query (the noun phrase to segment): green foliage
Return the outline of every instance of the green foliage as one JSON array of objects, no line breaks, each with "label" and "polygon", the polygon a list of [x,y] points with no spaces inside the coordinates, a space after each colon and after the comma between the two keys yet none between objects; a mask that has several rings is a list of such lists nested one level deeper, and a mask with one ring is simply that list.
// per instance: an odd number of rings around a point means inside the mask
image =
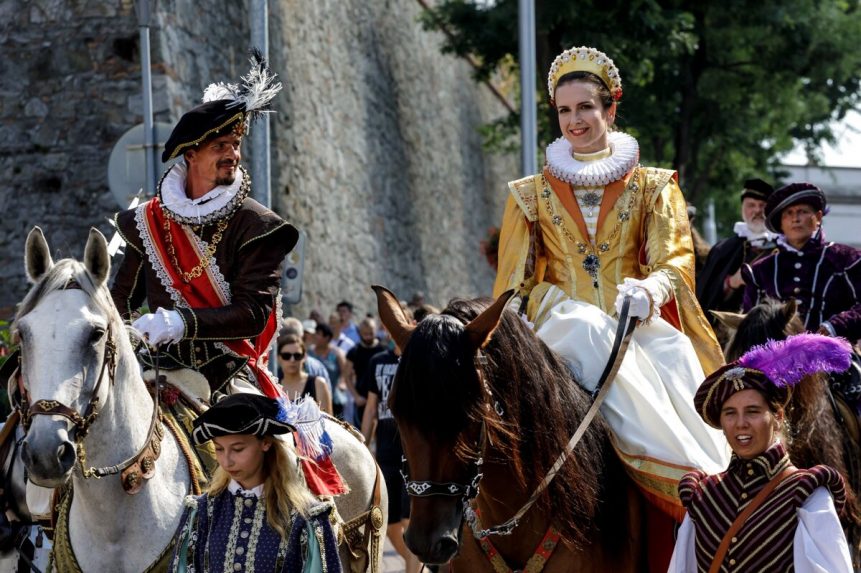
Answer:
[{"label": "green foliage", "polygon": [[[592,46],[607,52],[621,70],[624,94],[617,117],[618,126],[639,139],[643,163],[677,168],[688,200],[701,206],[707,198],[714,197],[723,222],[737,218],[739,185],[747,177],[779,178],[779,156],[792,148],[795,137],[814,154],[818,146],[834,139],[827,122],[841,118],[859,102],[861,15],[857,1],[781,0],[634,0],[626,3],[616,0],[538,0],[536,6],[538,72],[536,77],[540,122],[539,149],[560,134],[546,91],[546,73],[554,57],[565,48],[582,45]],[[481,64],[475,75],[478,80],[509,72],[518,55],[517,0],[482,1],[442,0],[422,17],[425,27],[447,30],[444,51],[475,57]],[[517,121],[499,121],[484,135],[498,149],[507,149],[498,142],[510,141],[517,131]]]}]

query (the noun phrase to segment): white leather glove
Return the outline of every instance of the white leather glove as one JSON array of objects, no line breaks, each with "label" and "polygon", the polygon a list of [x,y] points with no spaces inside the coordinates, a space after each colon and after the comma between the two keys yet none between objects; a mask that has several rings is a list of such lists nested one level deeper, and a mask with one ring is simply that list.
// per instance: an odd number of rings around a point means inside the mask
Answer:
[{"label": "white leather glove", "polygon": [[621,315],[621,313],[625,297],[630,295],[631,299],[629,310],[629,316],[633,318],[637,318],[644,321],[650,317],[650,312],[653,306],[650,296],[645,289],[636,286],[629,289],[624,285],[616,285],[619,291],[615,303],[617,314]]},{"label": "white leather glove", "polygon": [[150,344],[155,345],[166,343],[176,343],[181,339],[184,333],[184,323],[178,312],[174,310],[169,310],[159,307],[155,313],[149,313],[142,316],[133,322],[132,326],[139,331],[142,335]]}]

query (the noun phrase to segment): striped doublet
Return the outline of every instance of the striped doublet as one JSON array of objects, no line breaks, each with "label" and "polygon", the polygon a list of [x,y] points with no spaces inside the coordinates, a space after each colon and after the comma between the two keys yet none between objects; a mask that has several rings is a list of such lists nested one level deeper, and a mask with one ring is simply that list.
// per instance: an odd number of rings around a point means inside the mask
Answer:
[{"label": "striped doublet", "polygon": [[[832,468],[820,465],[809,469],[800,469],[783,481],[753,513],[732,539],[720,569],[722,573],[761,571],[778,572],[793,571],[793,541],[798,523],[797,510],[817,487],[825,487],[831,492],[838,514],[842,511],[845,501],[845,492],[842,477]],[[682,479],[679,486],[680,497],[690,516],[696,531],[696,556],[698,573],[707,573],[723,537],[735,519],[769,481],[790,465],[789,457],[783,445],[778,442],[756,458],[745,460],[734,455],[726,472],[710,476],[701,471],[691,472]]]}]

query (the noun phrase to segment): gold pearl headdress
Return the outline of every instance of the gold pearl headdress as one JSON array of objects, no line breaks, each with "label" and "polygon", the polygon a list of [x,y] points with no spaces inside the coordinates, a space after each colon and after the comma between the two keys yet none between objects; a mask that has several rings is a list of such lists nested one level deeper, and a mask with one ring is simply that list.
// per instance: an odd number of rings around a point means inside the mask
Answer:
[{"label": "gold pearl headdress", "polygon": [[609,89],[614,99],[618,101],[622,95],[622,88],[621,79],[618,69],[610,58],[602,52],[596,49],[583,46],[571,48],[562,52],[552,63],[548,77],[548,89],[551,100],[554,96],[556,85],[559,79],[566,74],[577,71],[590,72],[602,79]]}]

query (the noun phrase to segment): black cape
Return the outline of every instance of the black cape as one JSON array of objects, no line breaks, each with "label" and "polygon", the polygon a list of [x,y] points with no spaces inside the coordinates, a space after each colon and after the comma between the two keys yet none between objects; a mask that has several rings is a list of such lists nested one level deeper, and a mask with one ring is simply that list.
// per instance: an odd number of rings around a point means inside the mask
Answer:
[{"label": "black cape", "polygon": [[730,276],[740,269],[745,251],[744,246],[747,240],[735,235],[715,244],[710,251],[703,268],[696,277],[696,295],[706,316],[713,325],[716,319],[706,311],[713,310],[739,312],[742,305],[743,288],[736,289],[727,299],[723,288],[726,277]]}]

